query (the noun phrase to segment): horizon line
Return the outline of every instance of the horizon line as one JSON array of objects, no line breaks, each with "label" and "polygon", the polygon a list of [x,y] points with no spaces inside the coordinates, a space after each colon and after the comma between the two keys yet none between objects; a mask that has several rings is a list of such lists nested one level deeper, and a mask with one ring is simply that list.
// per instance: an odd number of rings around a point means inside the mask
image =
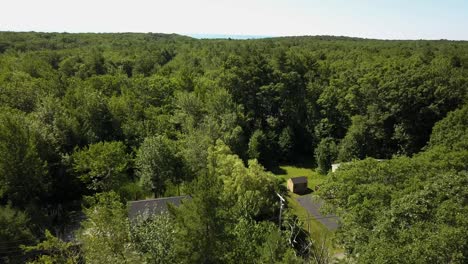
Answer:
[{"label": "horizon line", "polygon": [[34,33],[57,34],[156,34],[177,35],[189,37],[201,40],[206,39],[219,39],[248,40],[276,38],[299,37],[327,37],[344,38],[357,39],[370,40],[393,41],[447,41],[466,42],[468,39],[457,39],[435,38],[380,38],[360,36],[340,35],[310,35],[306,34],[292,35],[278,35],[258,34],[260,35],[252,34],[236,34],[214,33],[179,33],[173,32],[129,31],[58,31],[46,31],[24,30],[6,30],[0,29],[0,32],[19,33]]}]

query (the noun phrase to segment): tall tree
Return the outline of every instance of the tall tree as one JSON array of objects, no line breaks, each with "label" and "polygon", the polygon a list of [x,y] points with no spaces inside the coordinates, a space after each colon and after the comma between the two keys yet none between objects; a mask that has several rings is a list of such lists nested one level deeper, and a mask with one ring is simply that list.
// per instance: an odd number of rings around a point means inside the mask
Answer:
[{"label": "tall tree", "polygon": [[199,176],[194,183],[192,192],[192,200],[185,203],[178,208],[174,210],[176,225],[177,235],[179,243],[175,246],[177,254],[180,258],[180,263],[220,263],[224,262],[224,254],[228,249],[225,227],[227,221],[226,217],[222,212],[222,202],[220,198],[222,189],[222,181],[213,173],[207,173]]},{"label": "tall tree", "polygon": [[176,232],[174,220],[171,216],[166,213],[160,215],[146,216],[144,215],[134,221],[131,226],[131,234],[132,242],[137,250],[142,253],[147,263],[162,264],[171,264],[179,263],[179,258],[176,253],[175,249],[177,244],[179,242],[176,238]]},{"label": "tall tree", "polygon": [[120,197],[114,192],[96,194],[94,197],[89,198],[87,202],[90,204],[90,207],[84,210],[87,219],[81,223],[82,227],[78,239],[82,243],[83,254],[87,263],[131,263],[140,262],[141,258],[131,243],[129,223],[127,217],[127,211],[125,206],[119,201]]},{"label": "tall tree", "polygon": [[325,138],[320,141],[320,142],[315,151],[315,158],[317,162],[319,171],[323,174],[326,174],[331,168],[332,163],[336,160],[337,156],[337,148],[336,144],[333,139],[334,138]]},{"label": "tall tree", "polygon": [[140,184],[145,190],[153,192],[156,197],[164,194],[165,190],[166,184],[170,182],[174,184],[180,184],[184,179],[184,165],[181,158],[179,157],[175,142],[172,141],[164,136],[153,136],[145,139],[138,151],[136,158],[136,162],[137,173],[140,178]]},{"label": "tall tree", "polygon": [[76,151],[72,156],[74,171],[78,174],[80,179],[85,183],[90,190],[99,191],[105,191],[116,190],[128,179],[127,174],[130,160],[129,156],[125,151],[125,145],[121,142],[100,142]]},{"label": "tall tree", "polygon": [[38,202],[40,197],[44,197],[48,187],[48,176],[46,168],[46,163],[40,158],[34,133],[29,126],[29,122],[26,116],[22,113],[16,110],[2,108],[0,113],[0,196],[2,199],[11,201],[14,206],[25,207],[29,204]]},{"label": "tall tree", "polygon": [[50,233],[47,229],[45,232],[45,240],[33,246],[27,246],[22,249],[27,253],[41,252],[41,254],[35,258],[35,259],[27,263],[34,264],[53,264],[57,263],[76,264],[80,263],[81,259],[80,258],[79,250],[76,245],[71,242],[65,242],[54,236]]}]

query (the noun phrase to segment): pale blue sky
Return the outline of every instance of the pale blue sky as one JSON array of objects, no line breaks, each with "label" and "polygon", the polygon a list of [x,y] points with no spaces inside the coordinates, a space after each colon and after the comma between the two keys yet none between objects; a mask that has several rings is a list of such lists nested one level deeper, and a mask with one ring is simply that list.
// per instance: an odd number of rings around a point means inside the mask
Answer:
[{"label": "pale blue sky", "polygon": [[267,36],[312,35],[336,35],[388,39],[445,39],[468,40],[468,0],[311,0],[238,0],[234,1],[220,0],[170,0],[166,1],[152,0],[2,0],[0,11],[0,30],[18,31],[75,32],[154,32],[188,34],[258,35]]}]

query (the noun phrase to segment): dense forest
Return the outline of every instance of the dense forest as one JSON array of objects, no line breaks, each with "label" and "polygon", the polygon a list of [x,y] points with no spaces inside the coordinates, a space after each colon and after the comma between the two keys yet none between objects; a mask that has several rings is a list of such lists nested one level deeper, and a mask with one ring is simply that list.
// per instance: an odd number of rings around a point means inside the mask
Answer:
[{"label": "dense forest", "polygon": [[[334,37],[291,37],[250,40],[201,40],[178,35],[154,34],[89,34],[0,32],[0,263],[252,263],[328,263],[331,259],[321,255],[320,242],[302,233],[301,238],[295,237],[298,219],[287,209],[282,212],[283,222],[278,222],[280,204],[276,193],[287,195],[281,181],[272,172],[281,164],[310,164],[328,178],[316,193],[326,201],[327,209],[340,217],[341,223],[332,243],[345,250],[346,258],[340,261],[355,263],[468,263],[468,42],[446,41],[389,41]],[[126,202],[153,197],[177,196],[184,194],[192,198],[179,207],[170,207],[170,213],[131,223],[127,216]],[[79,227],[70,238],[67,231],[80,218]],[[330,173],[331,163],[344,163],[336,173]]]}]

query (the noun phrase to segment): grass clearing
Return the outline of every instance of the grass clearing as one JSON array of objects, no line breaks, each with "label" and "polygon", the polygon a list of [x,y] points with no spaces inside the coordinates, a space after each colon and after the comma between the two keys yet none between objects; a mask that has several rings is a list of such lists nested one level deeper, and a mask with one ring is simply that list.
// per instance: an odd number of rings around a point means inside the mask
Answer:
[{"label": "grass clearing", "polygon": [[[303,221],[303,228],[310,231],[310,233],[314,239],[318,239],[324,235],[330,235],[331,232],[322,224],[318,221],[314,219],[309,214],[306,209],[301,206],[296,199],[301,195],[289,192],[287,199],[289,209],[299,218]],[[293,166],[287,165],[289,166],[280,166],[277,172],[276,176],[283,179],[283,185],[286,186],[288,179],[293,177],[306,176],[308,180],[308,189],[314,190],[316,186],[320,184],[325,180],[326,176],[320,174],[315,171],[311,168],[305,167],[299,167]]]},{"label": "grass clearing", "polygon": [[312,168],[308,167],[299,167],[293,166],[287,165],[289,166],[280,166],[279,169],[275,175],[284,179],[286,185],[286,180],[293,177],[306,176],[308,179],[308,187],[312,190],[314,190],[315,186],[321,184],[326,178],[326,176],[319,173],[313,170]]},{"label": "grass clearing", "polygon": [[[302,227],[309,232],[309,233],[314,240],[319,241],[325,238],[328,240],[330,248],[334,254],[343,250],[332,247],[332,241],[334,232],[329,230],[321,223],[310,215],[307,210],[300,205],[296,199],[301,196],[294,193],[288,192],[288,196],[286,198],[288,205],[288,209],[302,221]],[[288,179],[293,177],[306,176],[308,180],[308,189],[314,190],[316,186],[323,183],[327,176],[317,172],[310,166],[299,166],[285,165],[280,167],[275,171],[275,175],[283,181],[282,185],[286,187]]]}]

